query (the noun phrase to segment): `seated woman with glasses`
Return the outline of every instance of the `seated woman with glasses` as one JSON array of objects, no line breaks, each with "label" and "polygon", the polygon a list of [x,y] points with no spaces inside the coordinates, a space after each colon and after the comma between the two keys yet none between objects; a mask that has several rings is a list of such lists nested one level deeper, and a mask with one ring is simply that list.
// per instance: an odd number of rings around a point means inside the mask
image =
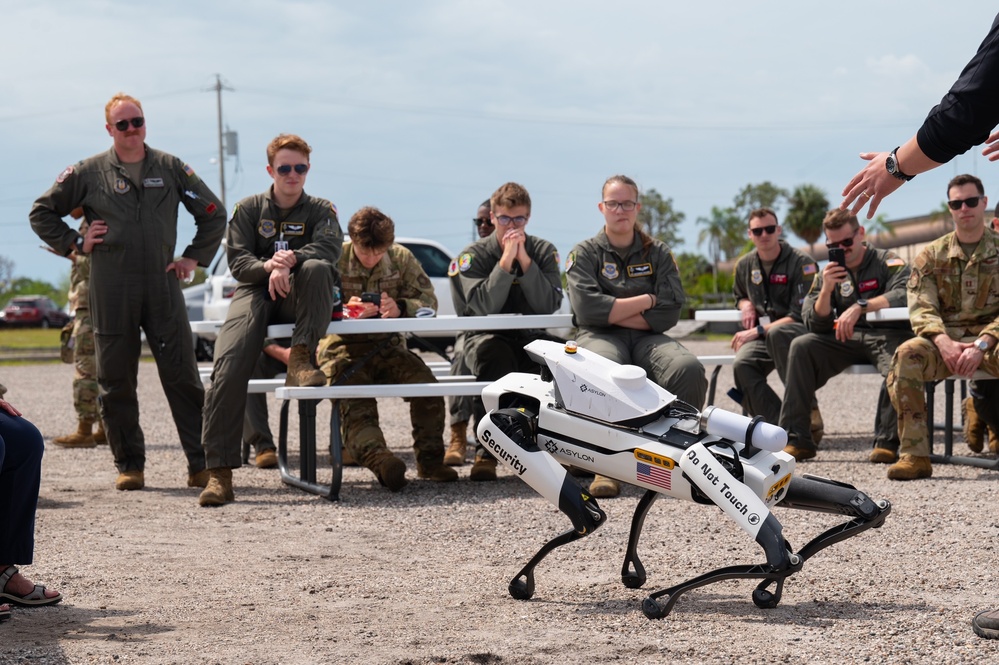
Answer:
[{"label": "seated woman with glasses", "polygon": [[[566,261],[567,288],[575,324],[578,328],[577,344],[619,363],[636,365],[644,369],[651,379],[697,409],[703,407],[707,388],[705,370],[694,354],[664,333],[677,324],[685,296],[676,263],[669,247],[642,230],[637,219],[640,208],[638,185],[628,176],[614,175],[604,183],[599,209],[604,216],[604,227],[593,237],[574,246]],[[597,475],[590,486],[590,492],[597,497],[616,497],[621,489],[617,480]]]}]

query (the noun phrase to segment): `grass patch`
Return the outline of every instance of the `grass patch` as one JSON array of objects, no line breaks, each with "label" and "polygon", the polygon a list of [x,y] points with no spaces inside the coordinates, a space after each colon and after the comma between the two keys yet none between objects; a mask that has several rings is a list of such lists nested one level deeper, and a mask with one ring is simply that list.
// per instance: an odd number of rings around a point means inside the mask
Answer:
[{"label": "grass patch", "polygon": [[4,328],[0,329],[0,348],[5,349],[58,349],[60,345],[60,329],[56,328],[43,329],[39,328]]}]

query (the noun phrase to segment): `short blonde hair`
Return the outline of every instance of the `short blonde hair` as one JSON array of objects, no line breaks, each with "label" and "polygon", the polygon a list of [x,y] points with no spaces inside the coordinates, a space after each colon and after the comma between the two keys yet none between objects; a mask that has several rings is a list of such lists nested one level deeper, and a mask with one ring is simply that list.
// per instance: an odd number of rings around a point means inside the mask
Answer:
[{"label": "short blonde hair", "polygon": [[114,106],[120,103],[129,102],[134,103],[142,112],[142,105],[139,100],[122,92],[118,92],[107,102],[105,109],[105,115],[107,124],[111,125],[111,112]]}]

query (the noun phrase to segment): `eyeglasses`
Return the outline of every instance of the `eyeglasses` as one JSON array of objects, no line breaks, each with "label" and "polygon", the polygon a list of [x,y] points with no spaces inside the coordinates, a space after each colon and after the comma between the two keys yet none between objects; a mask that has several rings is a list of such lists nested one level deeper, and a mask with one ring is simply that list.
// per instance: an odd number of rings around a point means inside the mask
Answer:
[{"label": "eyeglasses", "polygon": [[962,204],[966,204],[968,208],[975,208],[978,206],[981,196],[975,196],[960,200],[950,200],[946,203],[950,209],[956,211],[961,209]]},{"label": "eyeglasses", "polygon": [[521,226],[527,223],[529,217],[525,216],[512,217],[505,215],[500,215],[495,218],[498,225],[506,226],[512,223],[518,226]]},{"label": "eyeglasses", "polygon": [[144,124],[144,117],[132,117],[134,118],[120,120],[114,123],[114,127],[119,131],[126,131],[131,123],[132,128],[141,128]]},{"label": "eyeglasses", "polygon": [[310,168],[310,164],[299,163],[301,164],[289,165],[282,165],[274,168],[279,175],[285,176],[289,175],[294,168],[295,173],[299,175],[303,175],[308,172]]},{"label": "eyeglasses", "polygon": [[851,236],[842,240],[838,242],[826,243],[827,248],[831,249],[841,247],[848,248],[854,246],[855,238],[859,231],[859,227]]},{"label": "eyeglasses", "polygon": [[472,221],[475,226],[490,225],[492,224],[491,220],[487,218],[473,218]]},{"label": "eyeglasses", "polygon": [[763,227],[751,228],[750,231],[753,235],[757,237],[761,237],[765,231],[767,235],[771,235],[775,233],[777,225],[770,225]]},{"label": "eyeglasses", "polygon": [[614,211],[622,210],[628,212],[635,210],[637,206],[637,201],[624,201],[606,200],[602,202],[607,209]]}]

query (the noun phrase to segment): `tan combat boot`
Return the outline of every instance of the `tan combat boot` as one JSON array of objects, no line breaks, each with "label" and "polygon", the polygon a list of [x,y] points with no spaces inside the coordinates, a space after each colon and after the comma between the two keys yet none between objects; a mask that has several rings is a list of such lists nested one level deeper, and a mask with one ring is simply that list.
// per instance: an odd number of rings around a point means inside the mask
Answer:
[{"label": "tan combat boot", "polygon": [[291,347],[287,372],[286,387],[305,386],[321,386],[326,384],[326,377],[324,373],[313,366],[311,358],[312,354],[305,345],[296,345]]},{"label": "tan combat boot", "polygon": [[194,473],[189,472],[187,480],[187,486],[191,488],[204,488],[207,486],[210,476],[210,472],[206,469],[201,470],[201,471]]},{"label": "tan combat boot", "polygon": [[932,477],[932,468],[929,456],[917,456],[909,454],[902,454],[898,462],[889,467],[887,473],[888,478],[894,480],[909,480]]},{"label": "tan combat boot", "polygon": [[96,421],[97,425],[97,430],[95,431],[93,436],[96,444],[101,445],[107,444],[107,438],[105,429],[102,420],[99,419]]},{"label": "tan combat boot", "polygon": [[69,448],[91,448],[97,445],[93,434],[92,433],[93,420],[85,419],[81,419],[78,423],[78,430],[74,433],[58,437],[53,440],[53,444]]},{"label": "tan combat boot", "polygon": [[990,428],[989,431],[989,448],[991,453],[995,454],[999,454],[999,434],[995,431]]},{"label": "tan combat boot", "polygon": [[116,480],[115,486],[117,490],[127,491],[144,489],[144,475],[143,471],[127,471],[120,472]]},{"label": "tan combat boot", "polygon": [[225,467],[208,469],[209,475],[209,479],[205,488],[199,496],[199,506],[220,506],[230,502],[234,501],[234,494],[232,482],[232,469]]},{"label": "tan combat boot", "polygon": [[407,483],[405,476],[406,467],[404,462],[387,450],[381,449],[366,453],[364,461],[364,466],[373,472],[381,485],[394,492],[400,491]]},{"label": "tan combat boot", "polygon": [[449,446],[444,456],[444,464],[451,466],[464,466],[467,449],[467,421],[466,421],[451,424],[451,436]]},{"label": "tan combat boot", "polygon": [[470,473],[470,480],[475,481],[497,481],[497,460],[491,456],[479,451],[476,455]]},{"label": "tan combat boot", "polygon": [[618,496],[620,493],[620,482],[612,478],[597,474],[589,486],[589,491],[592,496],[599,498],[609,498]]},{"label": "tan combat boot", "polygon": [[810,415],[810,431],[814,445],[817,447],[824,435],[824,423],[820,412],[818,406],[812,408]]},{"label": "tan combat boot", "polygon": [[897,461],[898,455],[896,451],[889,449],[876,447],[871,450],[869,457],[869,462],[874,463],[892,464]]},{"label": "tan combat boot", "polygon": [[266,448],[256,453],[255,458],[255,464],[257,468],[266,469],[276,468],[278,465],[278,459],[276,449],[272,448]]},{"label": "tan combat boot", "polygon": [[974,404],[974,399],[970,396],[961,402],[961,410],[963,425],[963,431],[966,443],[971,451],[975,453],[979,453],[983,450],[986,431],[986,424],[979,416]]}]

